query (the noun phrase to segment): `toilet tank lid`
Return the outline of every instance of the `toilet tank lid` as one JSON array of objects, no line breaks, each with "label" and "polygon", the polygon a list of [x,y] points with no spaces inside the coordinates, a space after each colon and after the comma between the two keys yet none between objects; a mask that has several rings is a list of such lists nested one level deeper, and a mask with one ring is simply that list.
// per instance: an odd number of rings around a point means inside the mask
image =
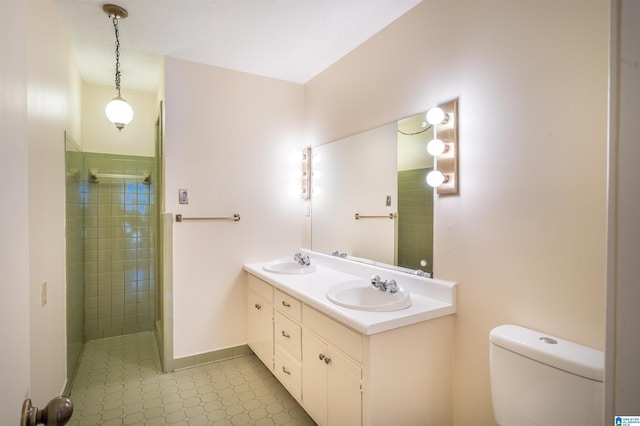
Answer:
[{"label": "toilet tank lid", "polygon": [[[599,350],[530,329],[514,325],[501,325],[490,331],[490,342],[505,349],[548,365],[592,380],[603,381],[604,377],[604,352]],[[554,341],[558,343],[550,343]]]}]

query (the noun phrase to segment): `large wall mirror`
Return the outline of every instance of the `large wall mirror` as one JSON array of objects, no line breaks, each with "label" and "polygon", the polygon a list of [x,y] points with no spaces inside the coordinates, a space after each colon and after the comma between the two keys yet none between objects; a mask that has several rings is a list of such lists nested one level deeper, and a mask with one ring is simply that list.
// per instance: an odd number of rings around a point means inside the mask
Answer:
[{"label": "large wall mirror", "polygon": [[357,260],[390,265],[413,272],[420,270],[432,275],[433,269],[433,189],[426,184],[426,174],[434,168],[433,157],[427,153],[426,146],[433,137],[433,130],[422,113],[352,136],[313,148],[312,213],[312,249],[324,253],[335,253]]}]

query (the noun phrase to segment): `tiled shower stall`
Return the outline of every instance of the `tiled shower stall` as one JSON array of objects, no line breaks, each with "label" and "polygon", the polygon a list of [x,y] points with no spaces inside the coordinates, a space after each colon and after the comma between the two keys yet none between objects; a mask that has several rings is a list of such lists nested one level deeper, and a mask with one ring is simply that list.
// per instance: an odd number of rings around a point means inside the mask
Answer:
[{"label": "tiled shower stall", "polygon": [[[153,182],[147,184],[140,178],[122,178],[100,177],[97,182],[86,181],[84,194],[85,210],[85,340],[153,330],[155,314],[154,293],[156,212],[154,206]],[[90,153],[84,153],[84,160],[87,179],[91,169],[103,174],[139,176],[154,170],[154,158]]]},{"label": "tiled shower stall", "polygon": [[[156,216],[153,174],[156,170],[156,158],[81,152],[72,140],[67,139],[67,295],[67,328],[69,347],[68,374],[72,376],[84,341],[145,331],[153,331],[156,318]],[[89,177],[92,171],[98,174],[97,182]],[[146,182],[141,176],[151,173],[151,180]]]}]

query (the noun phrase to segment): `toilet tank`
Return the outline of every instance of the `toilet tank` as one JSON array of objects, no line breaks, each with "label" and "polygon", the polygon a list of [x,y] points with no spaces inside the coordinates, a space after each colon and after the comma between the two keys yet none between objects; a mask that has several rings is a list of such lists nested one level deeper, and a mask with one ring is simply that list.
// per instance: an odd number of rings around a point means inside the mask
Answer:
[{"label": "toilet tank", "polygon": [[492,400],[495,419],[500,426],[555,425],[586,425],[601,426],[603,421],[604,391],[603,385],[604,369],[604,352],[598,350],[529,329],[513,325],[503,325],[493,329],[490,333],[490,368]]}]

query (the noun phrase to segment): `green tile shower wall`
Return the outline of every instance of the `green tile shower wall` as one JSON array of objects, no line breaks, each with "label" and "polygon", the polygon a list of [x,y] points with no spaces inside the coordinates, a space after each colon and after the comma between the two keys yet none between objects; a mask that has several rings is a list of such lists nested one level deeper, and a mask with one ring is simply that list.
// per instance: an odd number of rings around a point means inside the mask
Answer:
[{"label": "green tile shower wall", "polygon": [[99,183],[88,183],[89,169],[98,169],[100,173],[136,175],[153,171],[155,166],[154,158],[91,153],[85,153],[84,175],[86,179],[85,208],[85,336],[87,340],[153,330],[155,315],[154,293],[155,287],[155,248],[156,220],[154,201],[154,184],[148,185],[137,179],[101,178]]},{"label": "green tile shower wall", "polygon": [[[433,272],[433,189],[426,184],[426,175],[432,168],[398,171],[398,265],[413,269],[421,269],[427,272]],[[420,265],[420,261],[424,259],[428,263],[426,267]]]},{"label": "green tile shower wall", "polygon": [[69,384],[74,373],[84,346],[84,319],[85,315],[84,292],[84,263],[85,259],[84,232],[84,184],[82,179],[83,163],[83,154],[75,142],[67,136],[65,142],[65,180],[66,188],[65,192],[66,214],[66,262],[67,290],[66,294],[67,314],[66,328],[67,332],[67,376]]}]

